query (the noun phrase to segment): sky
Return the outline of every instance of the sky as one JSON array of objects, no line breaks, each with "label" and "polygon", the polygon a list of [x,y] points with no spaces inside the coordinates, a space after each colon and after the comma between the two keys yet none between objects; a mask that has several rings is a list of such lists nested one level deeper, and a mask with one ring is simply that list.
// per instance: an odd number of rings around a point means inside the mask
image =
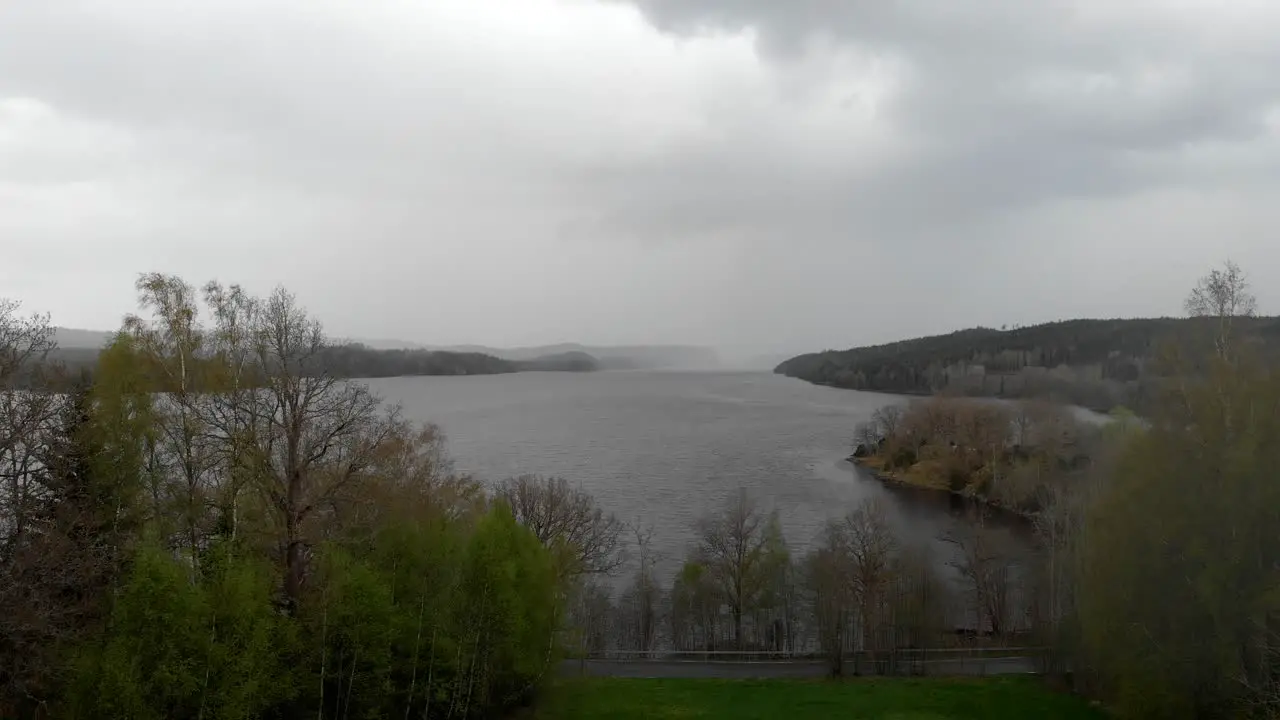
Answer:
[{"label": "sky", "polygon": [[134,278],[150,270],[243,285],[258,294],[285,285],[337,336],[399,339],[434,344],[697,343],[747,355],[840,348],[956,329],[1074,318],[1173,315],[1197,278],[1229,258],[1248,271],[1263,312],[1280,313],[1280,12],[1275,0],[574,0],[45,0],[0,3],[0,293],[69,327],[111,329],[135,307]]}]

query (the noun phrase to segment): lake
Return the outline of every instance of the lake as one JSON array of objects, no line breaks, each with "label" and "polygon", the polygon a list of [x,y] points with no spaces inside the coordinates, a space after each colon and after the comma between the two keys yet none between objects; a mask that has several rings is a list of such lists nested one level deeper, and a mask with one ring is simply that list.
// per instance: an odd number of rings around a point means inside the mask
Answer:
[{"label": "lake", "polygon": [[619,371],[580,374],[534,373],[488,376],[372,379],[369,386],[389,401],[401,404],[407,417],[441,425],[459,469],[490,482],[525,473],[561,476],[591,492],[602,506],[625,520],[652,526],[664,581],[676,571],[693,537],[692,526],[698,516],[716,509],[742,487],[765,508],[779,510],[785,535],[797,555],[811,544],[828,518],[844,515],[867,497],[885,497],[895,524],[906,540],[930,544],[951,554],[938,538],[957,522],[945,497],[919,497],[891,491],[846,460],[855,426],[884,404],[906,402],[901,397],[828,388],[764,372],[664,372]]}]

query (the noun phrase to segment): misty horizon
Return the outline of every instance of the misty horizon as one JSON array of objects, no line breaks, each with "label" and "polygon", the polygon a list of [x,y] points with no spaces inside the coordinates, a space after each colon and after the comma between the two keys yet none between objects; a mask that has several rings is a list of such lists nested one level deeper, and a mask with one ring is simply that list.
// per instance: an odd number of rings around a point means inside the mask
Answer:
[{"label": "misty horizon", "polygon": [[1092,0],[1013,8],[994,0],[975,0],[961,8],[828,6],[794,13],[775,3],[702,0],[443,0],[424,4],[195,2],[178,7],[125,1],[64,11],[42,3],[12,3],[0,14],[0,234],[7,250],[0,292],[66,327],[111,330],[135,306],[134,279],[141,271],[241,284],[256,295],[283,284],[337,337],[385,338],[432,345],[689,344],[750,358],[862,346],[980,326],[1027,325],[1062,319],[1177,315],[1183,289],[1226,257],[1248,270],[1263,309],[1280,304],[1280,244],[1269,238],[1280,218],[1280,78],[1269,71],[1280,10],[1153,2],[1130,11]]},{"label": "misty horizon", "polygon": [[[1175,312],[1143,318],[1136,317],[1060,318],[1027,324],[980,324],[968,327],[958,327],[920,335],[904,335],[869,341],[855,340],[845,344],[822,347],[783,349],[728,347],[696,342],[638,342],[604,343],[570,340],[522,345],[506,345],[499,343],[461,342],[439,342],[403,337],[371,337],[358,334],[337,334],[326,327],[326,335],[333,343],[360,343],[375,349],[417,349],[454,352],[477,352],[532,359],[540,354],[575,349],[598,354],[602,350],[618,351],[632,349],[696,349],[709,350],[717,355],[719,361],[710,367],[771,370],[782,362],[800,355],[881,345],[927,337],[934,337],[971,329],[1012,330],[1018,328],[1075,320],[1133,320],[1178,318]],[[62,347],[99,347],[103,339],[116,330],[67,327],[56,323]],[[69,332],[72,340],[66,341]]]}]

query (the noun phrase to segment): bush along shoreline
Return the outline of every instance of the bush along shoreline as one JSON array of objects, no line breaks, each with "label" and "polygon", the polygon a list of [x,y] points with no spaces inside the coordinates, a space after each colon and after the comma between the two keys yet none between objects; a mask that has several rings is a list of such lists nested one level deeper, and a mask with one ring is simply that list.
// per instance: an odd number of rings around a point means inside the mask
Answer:
[{"label": "bush along shoreline", "polygon": [[1065,406],[1039,400],[1002,404],[980,399],[936,396],[879,408],[869,421],[858,426],[852,442],[853,452],[846,461],[862,468],[883,483],[907,488],[942,492],[1027,519],[1034,519],[1058,485],[1089,472],[1106,452],[1111,436],[1131,428],[1136,418],[1124,408],[1112,411],[1109,423],[1098,425],[1082,422]]}]

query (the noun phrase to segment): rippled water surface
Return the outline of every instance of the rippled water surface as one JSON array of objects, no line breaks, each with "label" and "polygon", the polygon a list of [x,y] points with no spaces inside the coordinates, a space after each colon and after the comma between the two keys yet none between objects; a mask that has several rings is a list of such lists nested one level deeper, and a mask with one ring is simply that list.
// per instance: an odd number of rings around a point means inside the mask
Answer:
[{"label": "rippled water surface", "polygon": [[814,538],[827,518],[844,514],[864,498],[880,494],[888,499],[896,522],[907,538],[932,543],[953,523],[945,502],[906,500],[845,462],[854,427],[884,404],[903,401],[897,397],[821,387],[767,373],[659,372],[605,372],[588,374],[531,373],[499,376],[404,378],[372,380],[371,386],[388,400],[400,403],[410,418],[438,423],[446,432],[459,469],[491,481],[522,473],[560,475],[587,488],[605,508],[628,520],[654,525],[656,546],[665,558],[663,572],[671,571],[689,544],[694,518],[719,506],[730,493],[745,487],[765,508],[779,510],[788,541],[799,551]]}]

